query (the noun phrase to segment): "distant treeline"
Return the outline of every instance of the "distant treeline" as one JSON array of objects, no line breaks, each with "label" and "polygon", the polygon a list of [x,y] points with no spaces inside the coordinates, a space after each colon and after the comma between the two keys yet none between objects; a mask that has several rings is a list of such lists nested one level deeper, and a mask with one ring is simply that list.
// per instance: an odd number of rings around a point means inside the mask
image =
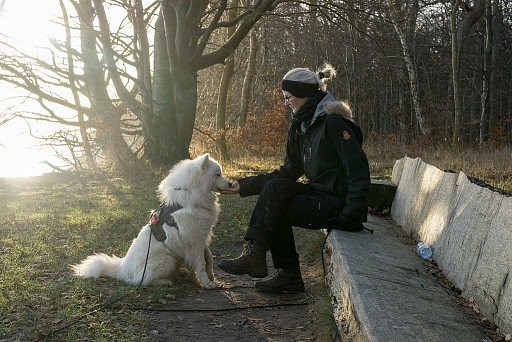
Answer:
[{"label": "distant treeline", "polygon": [[[500,0],[474,1],[363,1],[346,2],[332,1],[309,1],[310,5],[290,4],[278,7],[275,14],[264,17],[257,25],[253,45],[248,38],[235,54],[235,69],[229,94],[228,122],[238,122],[241,117],[264,112],[276,100],[272,93],[279,88],[280,79],[291,67],[320,68],[325,60],[330,63],[339,71],[329,88],[341,99],[346,99],[351,105],[357,120],[368,135],[398,134],[412,138],[422,134],[435,141],[467,145],[491,143],[495,146],[511,144],[512,137],[512,2]],[[221,67],[216,66],[200,73],[200,115],[203,124],[213,119],[210,114],[215,112]],[[255,71],[251,81],[252,91],[248,110],[243,108],[242,95],[244,80],[251,69]]]}]

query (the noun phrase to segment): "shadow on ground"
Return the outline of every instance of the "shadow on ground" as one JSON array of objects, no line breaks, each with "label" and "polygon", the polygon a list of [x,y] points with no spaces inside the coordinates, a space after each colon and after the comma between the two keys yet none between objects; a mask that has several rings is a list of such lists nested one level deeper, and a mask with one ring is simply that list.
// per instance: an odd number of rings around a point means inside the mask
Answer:
[{"label": "shadow on ground", "polygon": [[[214,290],[197,290],[170,302],[168,307],[154,311],[146,311],[150,323],[148,327],[148,335],[153,336],[156,341],[167,341],[172,340],[185,341],[318,341],[310,329],[311,317],[309,305],[313,300],[308,292],[300,294],[265,294],[258,292],[254,289],[254,279],[247,276],[232,276],[215,267],[216,277],[221,286]],[[304,279],[307,287],[308,279]],[[271,268],[270,273],[275,272]]]}]

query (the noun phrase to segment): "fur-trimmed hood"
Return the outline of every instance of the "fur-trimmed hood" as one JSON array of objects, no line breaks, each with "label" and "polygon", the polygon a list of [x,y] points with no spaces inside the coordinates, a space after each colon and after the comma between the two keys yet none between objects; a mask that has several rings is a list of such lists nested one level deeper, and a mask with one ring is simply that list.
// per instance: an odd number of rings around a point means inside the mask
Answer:
[{"label": "fur-trimmed hood", "polygon": [[352,112],[348,104],[342,101],[337,101],[332,93],[328,92],[324,98],[323,98],[317,106],[315,113],[313,117],[313,121],[318,117],[325,114],[335,114],[343,116],[344,118],[353,122]]},{"label": "fur-trimmed hood", "polygon": [[353,121],[353,118],[351,109],[348,104],[342,101],[332,101],[334,102],[327,103],[324,107],[324,111],[328,114],[338,114],[351,121]]}]

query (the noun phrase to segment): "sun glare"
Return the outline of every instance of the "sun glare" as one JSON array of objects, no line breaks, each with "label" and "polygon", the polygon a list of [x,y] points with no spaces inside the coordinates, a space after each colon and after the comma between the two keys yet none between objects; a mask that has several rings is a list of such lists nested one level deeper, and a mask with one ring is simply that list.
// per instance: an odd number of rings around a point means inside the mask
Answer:
[{"label": "sun glare", "polygon": [[59,30],[59,26],[51,21],[59,16],[60,12],[57,1],[40,0],[6,0],[2,12],[0,12],[0,31],[3,35],[11,37],[20,44],[20,48],[26,48],[45,47],[49,45],[49,38],[56,36]]},{"label": "sun glare", "polygon": [[7,178],[36,176],[52,171],[50,167],[42,162],[47,160],[56,163],[52,151],[47,148],[40,146],[40,142],[29,134],[25,123],[21,121],[10,121],[1,127],[0,150],[0,177]]},{"label": "sun glare", "polygon": [[[0,12],[0,39],[6,40],[17,49],[25,53],[38,55],[38,49],[50,46],[49,38],[61,36],[59,24],[51,22],[61,15],[58,1],[40,0],[6,0],[0,2],[3,6]],[[50,167],[40,162],[55,159],[52,149],[39,146],[40,141],[30,135],[27,124],[23,120],[15,119],[0,127],[0,177],[25,177],[38,175],[52,171]],[[4,83],[0,83],[0,116],[6,113],[13,103],[5,99],[20,95],[20,91],[16,89],[11,85]],[[39,124],[31,123],[33,130],[38,130]],[[34,111],[41,110],[35,107],[23,109]]]}]

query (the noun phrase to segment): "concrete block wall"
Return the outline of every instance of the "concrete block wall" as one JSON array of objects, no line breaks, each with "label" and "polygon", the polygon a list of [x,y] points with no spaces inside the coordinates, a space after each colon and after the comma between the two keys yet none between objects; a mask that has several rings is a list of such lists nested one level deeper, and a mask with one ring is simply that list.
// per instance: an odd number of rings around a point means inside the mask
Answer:
[{"label": "concrete block wall", "polygon": [[398,186],[391,210],[391,216],[396,223],[418,240],[424,241],[434,247],[433,259],[437,262],[447,277],[462,290],[462,295],[466,298],[472,298],[481,312],[495,323],[506,333],[512,333],[512,275],[509,276],[512,266],[512,197],[505,196],[470,182],[464,173],[456,174],[442,171],[431,165],[425,163],[419,158],[413,159],[406,157],[397,161],[393,170],[393,182]]}]

